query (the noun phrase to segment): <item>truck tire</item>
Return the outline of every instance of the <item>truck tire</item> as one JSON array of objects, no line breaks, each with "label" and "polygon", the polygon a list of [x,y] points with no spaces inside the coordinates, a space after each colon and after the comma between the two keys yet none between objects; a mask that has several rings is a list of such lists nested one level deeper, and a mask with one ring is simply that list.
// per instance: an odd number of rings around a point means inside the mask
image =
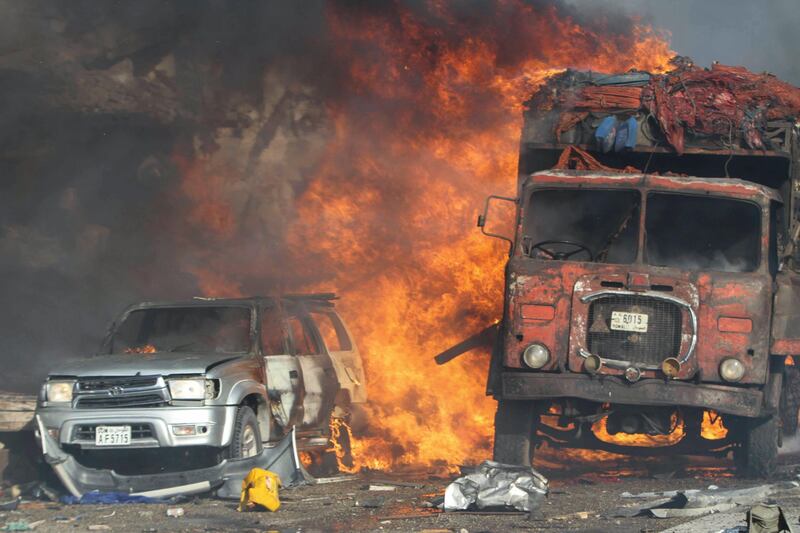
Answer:
[{"label": "truck tire", "polygon": [[800,368],[793,366],[786,366],[785,371],[780,410],[781,414],[783,435],[788,436],[792,436],[797,433],[798,425],[798,417],[800,414]]},{"label": "truck tire", "polygon": [[528,401],[499,400],[495,417],[495,429],[493,459],[497,462],[516,465],[531,466],[533,458],[534,424],[536,420],[535,403]]},{"label": "truck tire", "polygon": [[234,427],[233,437],[229,449],[228,457],[232,458],[243,458],[250,457],[260,454],[263,448],[257,418],[255,413],[251,407],[244,405],[238,408]]},{"label": "truck tire", "polygon": [[773,415],[768,417],[748,419],[742,420],[740,426],[740,447],[734,455],[739,468],[746,477],[757,478],[769,478],[774,473],[778,449],[778,443],[779,421],[777,416]]}]

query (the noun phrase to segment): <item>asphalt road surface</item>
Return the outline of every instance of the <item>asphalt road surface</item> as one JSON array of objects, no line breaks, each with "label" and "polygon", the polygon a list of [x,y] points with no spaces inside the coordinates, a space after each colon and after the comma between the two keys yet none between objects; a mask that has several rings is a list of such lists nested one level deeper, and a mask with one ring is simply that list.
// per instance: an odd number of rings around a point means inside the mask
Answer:
[{"label": "asphalt road surface", "polygon": [[[61,531],[186,532],[237,531],[511,531],[597,531],[608,532],[693,531],[718,531],[744,523],[746,508],[742,507],[703,519],[693,518],[660,519],[644,516],[625,518],[606,517],[608,510],[638,502],[621,494],[707,488],[715,484],[719,489],[751,487],[766,483],[798,479],[800,458],[784,457],[778,475],[772,480],[739,480],[727,460],[672,457],[653,459],[606,458],[600,461],[569,461],[563,465],[555,454],[540,461],[536,467],[550,479],[551,494],[533,519],[524,513],[483,514],[467,512],[442,512],[428,507],[457,474],[412,470],[397,472],[365,472],[328,483],[286,489],[281,492],[282,507],[276,512],[237,512],[235,502],[200,497],[174,504],[98,505],[66,505],[43,501],[23,501],[15,511],[0,511],[0,526],[24,522],[39,532]],[[792,524],[797,526],[800,509],[800,488],[779,493],[773,499],[786,510]],[[370,491],[370,485],[394,486],[394,490]],[[168,517],[168,509],[182,508],[182,517]]]}]

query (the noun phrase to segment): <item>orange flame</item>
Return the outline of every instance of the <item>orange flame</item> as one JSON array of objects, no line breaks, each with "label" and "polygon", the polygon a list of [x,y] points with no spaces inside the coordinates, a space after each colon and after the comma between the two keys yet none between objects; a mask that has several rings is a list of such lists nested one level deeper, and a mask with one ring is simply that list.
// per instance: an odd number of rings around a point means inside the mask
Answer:
[{"label": "orange flame", "polygon": [[592,425],[592,429],[598,439],[607,442],[624,446],[656,447],[673,445],[680,441],[684,436],[684,425],[683,421],[678,419],[677,415],[673,413],[672,422],[674,428],[669,434],[663,435],[650,435],[642,433],[629,434],[620,432],[613,435],[608,433],[607,428],[607,417],[599,420]]},{"label": "orange flame", "polygon": [[130,347],[125,349],[124,352],[126,354],[145,354],[156,353],[157,351],[156,346],[148,344],[143,346],[135,347]]},{"label": "orange flame", "polygon": [[[457,464],[482,460],[491,454],[494,402],[484,396],[488,359],[485,353],[473,353],[437,368],[431,356],[500,319],[506,244],[480,235],[474,228],[475,215],[487,194],[514,192],[522,104],[546,77],[569,67],[609,72],[637,69],[662,70],[672,54],[664,38],[644,25],[623,34],[582,26],[555,8],[532,7],[519,0],[497,0],[487,20],[468,19],[444,2],[430,2],[427,16],[394,4],[392,15],[332,6],[327,14],[334,63],[348,66],[337,86],[338,96],[327,99],[332,136],[311,180],[295,200],[280,270],[280,283],[298,290],[335,290],[343,297],[338,305],[348,322],[365,359],[369,391],[369,431],[352,442],[356,467],[384,468],[414,464]],[[200,192],[196,169],[188,164],[184,170],[184,194],[194,203],[190,223],[201,217],[216,240],[231,234],[231,211],[216,191],[221,182],[210,176]],[[238,272],[220,271],[206,261],[202,268],[192,267],[207,293],[239,292]]]},{"label": "orange flame", "polygon": [[723,424],[722,415],[713,411],[707,410],[703,413],[703,417],[701,427],[701,435],[704,439],[713,440],[717,440],[725,438],[728,433],[728,431]]}]

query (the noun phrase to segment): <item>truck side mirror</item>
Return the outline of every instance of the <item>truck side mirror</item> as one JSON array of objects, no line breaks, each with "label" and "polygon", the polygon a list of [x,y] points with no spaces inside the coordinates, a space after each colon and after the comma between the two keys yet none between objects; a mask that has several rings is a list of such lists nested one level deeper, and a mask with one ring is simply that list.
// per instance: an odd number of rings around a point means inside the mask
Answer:
[{"label": "truck side mirror", "polygon": [[489,209],[493,201],[502,202],[508,202],[516,206],[518,199],[514,198],[493,195],[487,197],[484,207],[483,213],[478,215],[477,225],[481,230],[482,233],[487,236],[507,241],[509,244],[509,254],[513,253],[513,241],[512,237],[490,231],[487,231],[486,226]]}]

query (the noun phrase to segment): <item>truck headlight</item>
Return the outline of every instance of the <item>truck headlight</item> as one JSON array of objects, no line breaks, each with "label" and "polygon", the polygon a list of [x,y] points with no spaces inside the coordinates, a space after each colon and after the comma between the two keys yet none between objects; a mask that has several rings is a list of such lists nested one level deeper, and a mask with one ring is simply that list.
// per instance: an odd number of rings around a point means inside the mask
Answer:
[{"label": "truck headlight", "polygon": [[535,343],[528,346],[523,353],[523,360],[526,365],[533,369],[540,369],[548,363],[550,357],[549,350],[542,344]]},{"label": "truck headlight", "polygon": [[719,369],[720,374],[723,379],[730,382],[737,382],[742,379],[745,372],[745,367],[740,361],[734,358],[726,358],[721,363]]},{"label": "truck headlight", "polygon": [[178,400],[196,400],[209,399],[214,397],[214,392],[215,388],[212,380],[208,380],[201,378],[182,378],[178,379],[168,379],[168,385],[170,392],[172,398]]},{"label": "truck headlight", "polygon": [[54,402],[67,403],[72,401],[73,397],[73,390],[76,382],[72,380],[70,381],[48,381],[45,385],[45,399],[49,402]]}]

